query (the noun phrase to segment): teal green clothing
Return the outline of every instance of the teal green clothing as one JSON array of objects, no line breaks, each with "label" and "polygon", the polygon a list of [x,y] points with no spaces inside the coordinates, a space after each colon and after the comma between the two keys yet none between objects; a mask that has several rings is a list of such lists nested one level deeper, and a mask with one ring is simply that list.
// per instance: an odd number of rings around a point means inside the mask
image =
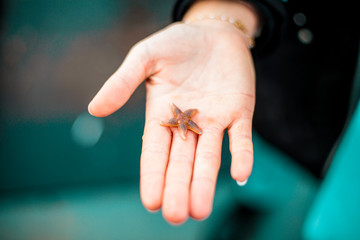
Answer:
[{"label": "teal green clothing", "polygon": [[360,103],[358,103],[357,108],[342,140],[334,156],[334,158],[326,177],[323,182],[308,218],[305,227],[305,234],[306,239],[359,239],[360,237],[360,155]]},{"label": "teal green clothing", "polygon": [[358,55],[357,68],[354,80],[350,102],[349,115],[349,121],[341,136],[338,141],[333,157],[329,168],[318,192],[312,207],[308,215],[304,228],[304,237],[307,239],[360,239],[360,150],[360,54]]}]

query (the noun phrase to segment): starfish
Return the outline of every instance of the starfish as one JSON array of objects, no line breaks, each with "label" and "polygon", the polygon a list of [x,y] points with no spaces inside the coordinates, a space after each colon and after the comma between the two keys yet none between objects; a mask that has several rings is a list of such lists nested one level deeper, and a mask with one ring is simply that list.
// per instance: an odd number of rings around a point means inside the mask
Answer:
[{"label": "starfish", "polygon": [[188,129],[198,134],[202,134],[202,131],[200,127],[193,121],[191,119],[192,116],[199,112],[197,109],[189,109],[183,112],[174,104],[172,104],[171,109],[174,115],[174,118],[171,118],[169,121],[165,122],[161,121],[160,123],[162,126],[173,127],[178,127],[180,134],[181,138],[185,140],[186,138],[187,129]]}]

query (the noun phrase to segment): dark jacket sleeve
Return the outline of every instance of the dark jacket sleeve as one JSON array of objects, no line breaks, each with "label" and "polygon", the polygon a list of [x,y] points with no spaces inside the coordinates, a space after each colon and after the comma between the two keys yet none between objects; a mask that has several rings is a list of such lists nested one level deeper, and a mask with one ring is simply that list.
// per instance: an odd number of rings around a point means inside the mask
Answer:
[{"label": "dark jacket sleeve", "polygon": [[[278,0],[248,0],[247,2],[253,4],[258,11],[260,15],[260,19],[262,27],[260,36],[256,38],[256,46],[253,50],[254,55],[262,55],[270,52],[276,48],[276,46],[280,39],[283,31],[286,17],[286,11],[284,6],[282,2]],[[195,0],[177,0],[174,6],[172,16],[172,21],[181,21],[186,12]]]}]

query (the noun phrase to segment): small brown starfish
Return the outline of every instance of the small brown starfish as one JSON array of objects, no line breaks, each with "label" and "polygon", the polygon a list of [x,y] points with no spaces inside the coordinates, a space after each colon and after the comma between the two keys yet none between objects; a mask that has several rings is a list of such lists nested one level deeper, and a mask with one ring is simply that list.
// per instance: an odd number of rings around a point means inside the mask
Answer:
[{"label": "small brown starfish", "polygon": [[186,138],[187,129],[188,129],[198,134],[202,134],[202,130],[201,129],[195,122],[191,120],[191,117],[197,113],[198,113],[198,109],[189,109],[184,112],[183,112],[174,104],[172,104],[171,109],[174,115],[174,118],[171,118],[169,121],[165,122],[161,121],[160,123],[162,126],[173,127],[178,127],[180,134],[181,138],[185,140]]}]

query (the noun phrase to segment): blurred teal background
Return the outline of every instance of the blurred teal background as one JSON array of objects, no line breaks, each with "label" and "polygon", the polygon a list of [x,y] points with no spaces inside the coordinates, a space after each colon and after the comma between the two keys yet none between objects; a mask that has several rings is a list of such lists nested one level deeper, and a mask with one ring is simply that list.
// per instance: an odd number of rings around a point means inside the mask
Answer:
[{"label": "blurred teal background", "polygon": [[143,86],[139,89],[124,109],[109,118],[88,120],[88,131],[93,131],[94,126],[102,127],[101,137],[95,145],[86,142],[86,136],[81,136],[81,129],[73,129],[75,120],[80,116],[80,121],[87,121],[87,104],[104,82],[122,61],[131,45],[167,23],[171,5],[165,1],[156,4],[140,1],[99,1],[95,0],[85,1],[32,1],[5,1],[3,20],[1,72],[2,76],[1,87],[1,176],[0,187],[3,192],[30,188],[93,182],[99,183],[111,180],[132,179],[138,175],[137,168],[142,134],[145,96]]},{"label": "blurred teal background", "polygon": [[[254,171],[247,185],[241,188],[231,179],[229,173],[230,157],[226,135],[223,148],[223,158],[215,200],[213,214],[204,222],[189,221],[181,226],[174,227],[164,221],[160,213],[148,213],[141,204],[139,194],[139,161],[145,109],[145,90],[142,84],[127,104],[118,112],[104,119],[91,117],[87,112],[87,104],[103,83],[121,63],[130,47],[138,41],[168,24],[173,1],[159,0],[150,1],[132,0],[65,0],[61,1],[31,0],[3,1],[1,33],[0,140],[0,239],[226,239],[303,239],[303,225],[321,184],[320,180],[314,178],[284,154],[271,146],[254,133],[255,162]],[[315,226],[310,219],[307,223],[308,239],[312,238],[311,232]],[[359,152],[353,152],[349,159],[359,159]],[[248,209],[252,209],[257,217],[253,222]],[[356,130],[352,142],[360,142]]]}]

